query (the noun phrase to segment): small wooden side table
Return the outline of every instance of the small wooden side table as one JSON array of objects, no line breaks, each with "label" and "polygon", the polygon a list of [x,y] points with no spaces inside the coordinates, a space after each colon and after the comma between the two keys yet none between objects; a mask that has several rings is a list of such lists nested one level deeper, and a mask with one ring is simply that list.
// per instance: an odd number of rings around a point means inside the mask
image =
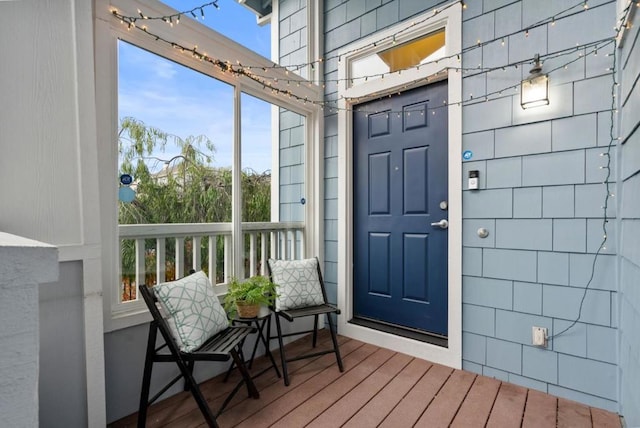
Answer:
[{"label": "small wooden side table", "polygon": [[[265,352],[271,362],[271,366],[267,367],[251,377],[255,378],[265,373],[273,367],[279,379],[281,375],[269,346],[269,340],[268,340],[271,328],[271,312],[269,308],[264,306],[261,306],[257,316],[252,318],[243,318],[236,315],[231,321],[232,325],[239,323],[256,327],[258,337],[256,339],[249,360],[246,361],[248,369],[251,369],[259,344],[262,343],[265,347]],[[229,368],[225,376],[224,381],[226,382],[231,372],[235,366],[235,363],[232,363]]]}]

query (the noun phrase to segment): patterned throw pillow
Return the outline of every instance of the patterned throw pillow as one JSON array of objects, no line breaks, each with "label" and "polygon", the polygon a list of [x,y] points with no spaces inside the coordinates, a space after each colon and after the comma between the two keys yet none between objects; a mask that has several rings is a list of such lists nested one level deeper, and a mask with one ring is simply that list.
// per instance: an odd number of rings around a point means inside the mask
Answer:
[{"label": "patterned throw pillow", "polygon": [[278,285],[278,295],[276,299],[276,310],[283,310],[323,304],[324,300],[323,296],[317,268],[318,261],[315,257],[310,259],[296,260],[278,260],[270,259],[269,264],[271,268],[273,282]]},{"label": "patterned throw pillow", "polygon": [[228,320],[225,312],[208,278],[201,270],[200,271],[179,280],[158,284],[153,287],[158,300],[168,315],[167,322],[182,352],[191,352],[203,344],[207,339],[228,327]]}]

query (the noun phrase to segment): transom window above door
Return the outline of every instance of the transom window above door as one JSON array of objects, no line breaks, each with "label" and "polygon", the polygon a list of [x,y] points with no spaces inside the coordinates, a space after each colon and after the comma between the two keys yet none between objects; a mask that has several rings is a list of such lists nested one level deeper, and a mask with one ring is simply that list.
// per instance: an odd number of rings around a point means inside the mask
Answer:
[{"label": "transom window above door", "polygon": [[417,38],[405,43],[394,45],[390,48],[354,60],[350,62],[350,85],[354,86],[369,80],[380,79],[386,74],[408,69],[433,61],[437,60],[445,56],[445,28],[439,30]]}]

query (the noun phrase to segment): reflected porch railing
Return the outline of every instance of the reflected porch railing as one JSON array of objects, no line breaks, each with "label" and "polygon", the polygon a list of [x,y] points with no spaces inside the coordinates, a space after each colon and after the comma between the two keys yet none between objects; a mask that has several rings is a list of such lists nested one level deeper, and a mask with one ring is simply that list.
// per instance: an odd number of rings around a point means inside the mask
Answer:
[{"label": "reflected porch railing", "polygon": [[296,259],[304,257],[304,222],[246,222],[242,224],[243,244],[243,272],[233,273],[233,223],[154,224],[119,225],[120,281],[119,302],[137,301],[136,285],[141,283],[154,284],[182,277],[192,269],[205,271],[214,285],[218,294],[226,292],[226,281],[233,275],[240,278],[244,278],[254,275],[263,275],[267,273],[266,263],[269,258]]}]

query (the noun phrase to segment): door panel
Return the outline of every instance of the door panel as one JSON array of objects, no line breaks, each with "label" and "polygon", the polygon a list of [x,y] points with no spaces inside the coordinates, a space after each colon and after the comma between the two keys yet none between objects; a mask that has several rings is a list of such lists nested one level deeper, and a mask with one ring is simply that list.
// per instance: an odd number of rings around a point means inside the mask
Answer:
[{"label": "door panel", "polygon": [[447,128],[447,109],[442,107],[447,98],[447,83],[442,82],[407,91],[399,95],[358,106],[359,113],[354,114],[354,316],[447,336],[447,273],[448,231],[430,224],[447,218],[447,211],[440,208],[440,201],[447,201]]}]

